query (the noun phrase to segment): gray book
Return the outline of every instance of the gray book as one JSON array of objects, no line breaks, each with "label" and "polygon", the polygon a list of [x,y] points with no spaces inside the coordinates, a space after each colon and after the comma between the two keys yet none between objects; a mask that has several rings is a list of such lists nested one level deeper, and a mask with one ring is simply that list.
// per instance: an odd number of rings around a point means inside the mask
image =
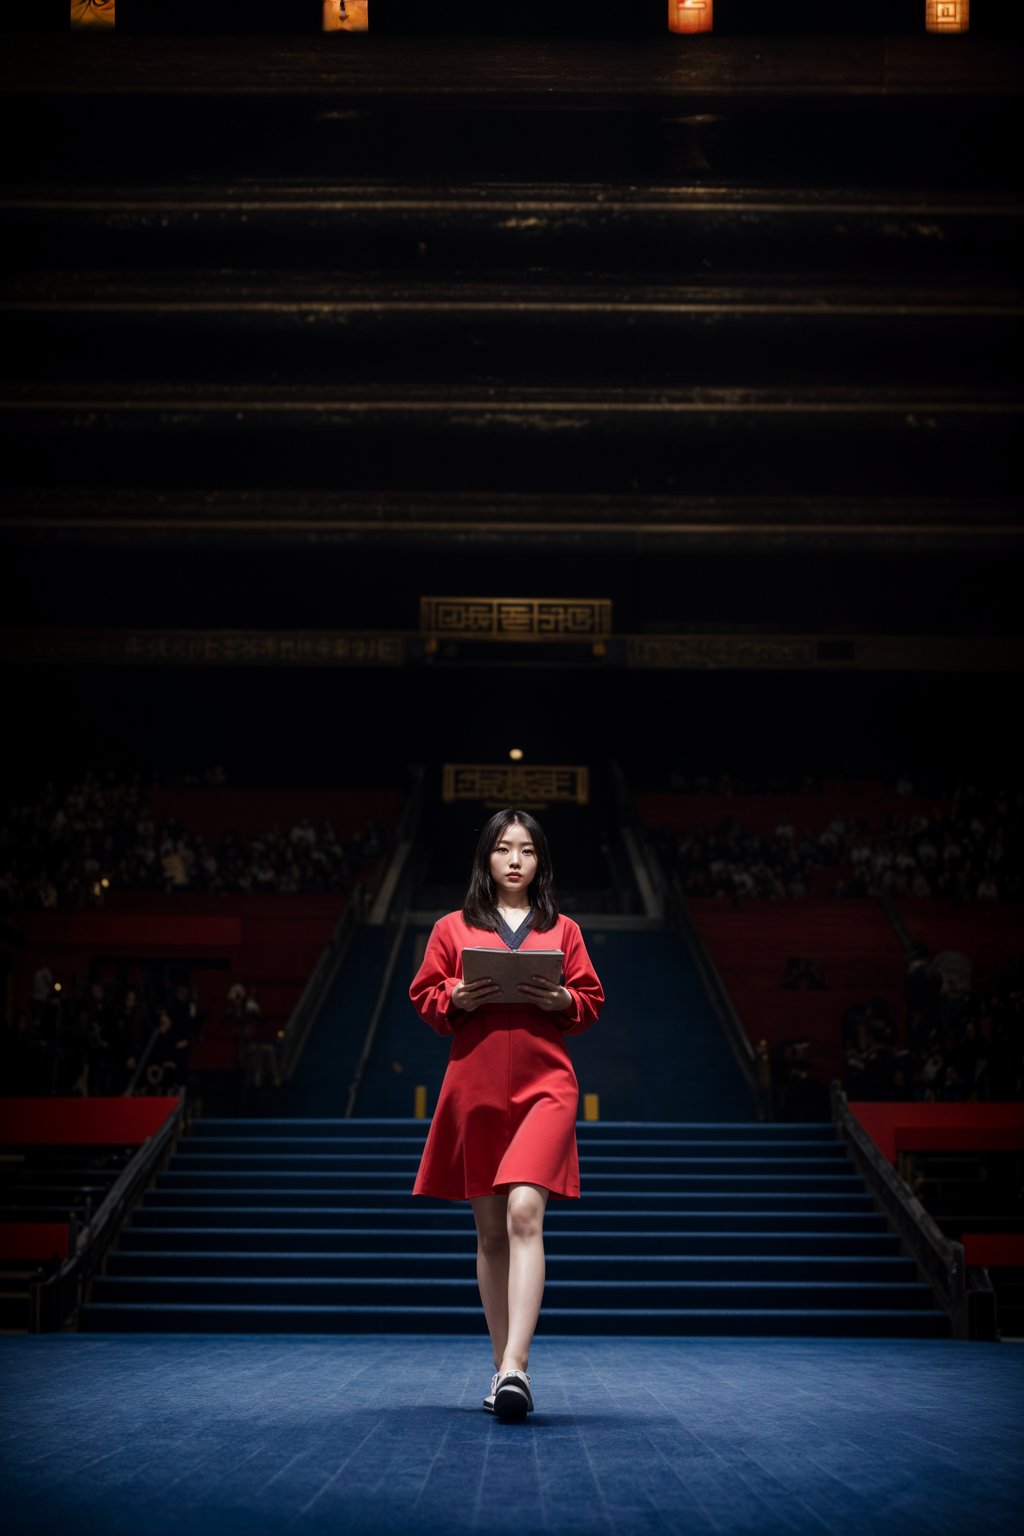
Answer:
[{"label": "gray book", "polygon": [[549,981],[553,986],[561,984],[565,953],[559,949],[544,950],[538,949],[513,951],[502,948],[468,947],[462,950],[462,980],[467,983],[487,977],[497,983],[502,990],[488,999],[488,1003],[519,1003],[529,1005],[530,999],[517,990],[518,984],[538,975]]}]

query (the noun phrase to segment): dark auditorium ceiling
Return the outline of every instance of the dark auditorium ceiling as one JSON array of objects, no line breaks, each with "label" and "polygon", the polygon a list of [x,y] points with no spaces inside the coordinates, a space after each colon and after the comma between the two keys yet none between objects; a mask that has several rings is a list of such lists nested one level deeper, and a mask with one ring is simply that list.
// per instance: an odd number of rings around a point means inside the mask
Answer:
[{"label": "dark auditorium ceiling", "polygon": [[[917,7],[894,8],[891,35],[744,35],[749,7],[720,5],[717,35],[685,44],[658,35],[501,37],[275,37],[16,36],[0,68],[20,152],[4,172],[3,510],[5,650],[36,679],[106,676],[115,694],[128,661],[148,669],[268,664],[267,678],[339,664],[347,673],[387,667],[587,671],[658,692],[629,668],[800,676],[862,673],[996,677],[1020,666],[1020,359],[1019,46],[981,7],[974,35],[938,44],[917,32]],[[538,631],[527,646],[423,629],[423,598],[610,602],[609,631]]]}]

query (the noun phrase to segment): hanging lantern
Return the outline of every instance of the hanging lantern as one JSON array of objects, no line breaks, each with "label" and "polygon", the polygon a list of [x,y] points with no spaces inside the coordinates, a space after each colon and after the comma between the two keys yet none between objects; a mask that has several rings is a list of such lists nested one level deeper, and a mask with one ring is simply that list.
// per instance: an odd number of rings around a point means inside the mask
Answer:
[{"label": "hanging lantern", "polygon": [[368,0],[323,0],[322,31],[368,31]]},{"label": "hanging lantern", "polygon": [[926,0],[926,31],[937,33],[964,33],[969,30],[970,10],[970,0]]},{"label": "hanging lantern", "polygon": [[116,0],[70,0],[70,25],[72,30],[80,30],[90,28],[113,28],[115,24],[115,12]]},{"label": "hanging lantern", "polygon": [[693,34],[711,31],[713,26],[713,0],[669,0],[669,31],[681,34]]}]

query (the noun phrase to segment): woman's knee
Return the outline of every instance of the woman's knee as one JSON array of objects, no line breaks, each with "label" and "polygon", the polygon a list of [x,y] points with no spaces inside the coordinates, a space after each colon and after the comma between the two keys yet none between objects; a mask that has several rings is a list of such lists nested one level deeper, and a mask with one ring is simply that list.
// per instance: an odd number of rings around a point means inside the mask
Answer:
[{"label": "woman's knee", "polygon": [[512,1189],[509,1194],[507,1212],[507,1231],[510,1239],[525,1240],[536,1236],[542,1231],[545,1203],[543,1195],[533,1188],[526,1186],[521,1186]]},{"label": "woman's knee", "polygon": [[473,1200],[472,1206],[477,1233],[479,1251],[489,1257],[498,1256],[508,1247],[508,1239],[506,1215],[506,1202],[504,1197],[496,1195]]}]

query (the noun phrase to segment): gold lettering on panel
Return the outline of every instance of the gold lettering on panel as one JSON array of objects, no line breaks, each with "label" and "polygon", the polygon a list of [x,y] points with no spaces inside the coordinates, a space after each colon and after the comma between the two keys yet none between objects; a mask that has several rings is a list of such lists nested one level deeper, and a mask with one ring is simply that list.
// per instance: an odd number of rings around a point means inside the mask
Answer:
[{"label": "gold lettering on panel", "polygon": [[235,631],[203,630],[155,631],[63,631],[9,631],[6,648],[12,659],[33,663],[103,665],[137,665],[402,666],[405,654],[402,635],[382,633]]},{"label": "gold lettering on panel", "polygon": [[612,602],[607,599],[493,598],[423,597],[421,601],[421,631],[428,634],[455,637],[519,640],[583,640],[610,634],[612,623]]},{"label": "gold lettering on panel", "polygon": [[816,663],[815,638],[810,636],[751,636],[677,635],[673,636],[630,636],[627,643],[627,666],[642,668],[715,669],[742,668],[792,668],[813,667]]},{"label": "gold lettering on panel", "polygon": [[589,795],[589,771],[585,765],[446,764],[443,771],[442,792],[445,803],[470,800],[522,806],[547,804],[553,802],[587,804]]}]

